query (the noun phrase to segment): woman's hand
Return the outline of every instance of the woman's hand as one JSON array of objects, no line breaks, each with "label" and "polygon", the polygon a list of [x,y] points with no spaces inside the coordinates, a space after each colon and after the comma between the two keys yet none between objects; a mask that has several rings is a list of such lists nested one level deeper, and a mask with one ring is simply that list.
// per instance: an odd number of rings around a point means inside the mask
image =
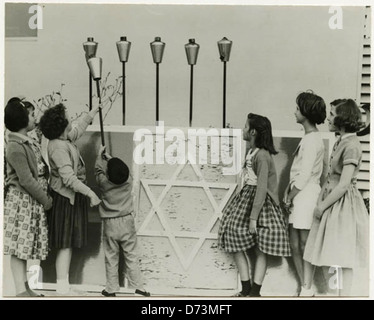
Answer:
[{"label": "woman's hand", "polygon": [[97,195],[92,191],[91,190],[88,196],[90,199],[90,207],[93,207],[99,205],[101,201],[101,199],[97,197]]},{"label": "woman's hand", "polygon": [[250,219],[250,223],[249,230],[250,234],[254,235],[257,234],[257,220],[251,219]]},{"label": "woman's hand", "polygon": [[320,220],[322,216],[324,211],[322,207],[319,205],[318,204],[314,210],[314,215],[315,219]]}]

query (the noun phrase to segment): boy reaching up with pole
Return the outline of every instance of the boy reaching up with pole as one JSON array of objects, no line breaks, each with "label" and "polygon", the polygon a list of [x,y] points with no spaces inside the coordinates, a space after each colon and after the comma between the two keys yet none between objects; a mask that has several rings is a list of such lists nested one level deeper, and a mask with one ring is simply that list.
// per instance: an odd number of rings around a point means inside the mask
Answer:
[{"label": "boy reaching up with pole", "polygon": [[103,227],[103,244],[105,256],[106,278],[106,286],[101,295],[108,297],[115,297],[119,289],[119,259],[120,251],[122,251],[124,258],[125,273],[131,287],[136,288],[135,293],[145,296],[150,296],[150,293],[144,290],[143,283],[143,278],[140,269],[139,260],[136,250],[137,239],[133,215],[132,186],[132,179],[130,176],[128,167],[121,159],[110,156],[106,151],[105,147],[101,145],[95,164],[95,172],[96,180],[102,195],[102,201],[99,207],[99,212],[102,219]]}]

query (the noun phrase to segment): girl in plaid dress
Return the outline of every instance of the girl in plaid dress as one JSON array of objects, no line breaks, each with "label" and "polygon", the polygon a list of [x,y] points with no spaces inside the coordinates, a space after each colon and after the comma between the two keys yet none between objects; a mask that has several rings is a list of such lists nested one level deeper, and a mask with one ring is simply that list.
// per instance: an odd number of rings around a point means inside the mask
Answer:
[{"label": "girl in plaid dress", "polygon": [[38,143],[26,135],[35,128],[34,108],[32,104],[26,101],[22,102],[19,98],[13,98],[7,103],[4,113],[5,126],[10,131],[6,148],[6,168],[4,214],[4,255],[11,255],[11,267],[15,284],[17,296],[39,296],[28,287],[26,265],[28,259],[45,260],[48,253],[48,232],[45,211],[52,207],[52,199],[47,193],[48,168],[41,155]]},{"label": "girl in plaid dress", "polygon": [[[248,152],[243,170],[244,176],[244,186],[241,190],[228,204],[223,213],[218,235],[218,242],[220,247],[227,252],[233,253],[235,262],[238,268],[242,284],[242,290],[236,296],[244,296],[259,297],[261,287],[267,268],[267,255],[280,256],[291,256],[286,223],[279,206],[276,171],[272,155],[277,153],[274,148],[271,125],[270,121],[265,117],[253,114],[249,114],[243,133],[243,139],[248,141],[250,148]],[[250,268],[245,251],[255,246],[256,256],[253,284],[250,283]]]}]

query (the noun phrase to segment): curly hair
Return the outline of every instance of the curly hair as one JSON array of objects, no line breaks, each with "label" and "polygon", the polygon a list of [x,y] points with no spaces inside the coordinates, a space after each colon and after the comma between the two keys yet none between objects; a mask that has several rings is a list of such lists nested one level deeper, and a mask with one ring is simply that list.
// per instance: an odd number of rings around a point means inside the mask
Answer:
[{"label": "curly hair", "polygon": [[309,120],[313,124],[319,124],[323,123],[326,118],[326,106],[324,101],[321,97],[316,95],[313,91],[309,90],[301,93],[296,97],[296,102],[299,107],[301,114]]},{"label": "curly hair", "polygon": [[8,102],[5,108],[4,113],[4,122],[7,129],[13,132],[17,132],[22,129],[27,127],[29,123],[29,114],[30,110],[34,110],[34,106],[28,101],[23,101],[19,98],[13,96]]},{"label": "curly hair", "polygon": [[336,107],[335,112],[336,110],[336,116],[334,120],[334,124],[338,129],[344,128],[347,133],[353,133],[357,132],[365,126],[362,120],[362,115],[355,101],[351,99],[336,99],[329,104]]},{"label": "curly hair", "polygon": [[256,129],[257,133],[255,141],[256,147],[265,149],[270,152],[270,154],[274,155],[278,153],[275,149],[273,141],[271,121],[266,117],[251,113],[247,115],[249,120],[250,129]]},{"label": "curly hair", "polygon": [[63,104],[59,104],[45,111],[40,120],[39,125],[40,129],[45,137],[50,140],[56,139],[56,138],[60,137],[68,125],[70,123],[66,117],[66,109]]}]

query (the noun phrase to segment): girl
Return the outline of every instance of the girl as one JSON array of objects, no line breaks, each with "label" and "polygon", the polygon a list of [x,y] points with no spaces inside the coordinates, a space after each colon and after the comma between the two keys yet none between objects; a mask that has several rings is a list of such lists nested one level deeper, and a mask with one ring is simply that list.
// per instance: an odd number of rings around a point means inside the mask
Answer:
[{"label": "girl", "polygon": [[87,241],[87,227],[88,221],[87,210],[87,202],[86,195],[90,200],[90,205],[95,206],[99,204],[100,200],[96,195],[85,183],[86,178],[85,173],[85,166],[75,142],[84,132],[93,119],[100,107],[93,108],[87,115],[80,119],[77,126],[73,129],[72,128],[69,116],[63,104],[59,104],[47,110],[40,119],[40,127],[43,134],[46,138],[50,140],[48,146],[48,156],[51,169],[51,178],[50,185],[54,204],[49,215],[49,237],[50,247],[58,249],[56,258],[57,292],[60,294],[66,294],[70,291],[69,280],[69,271],[72,254],[72,248],[80,248],[86,245]]},{"label": "girl", "polygon": [[[233,253],[235,262],[238,268],[243,289],[236,296],[244,296],[259,297],[261,287],[267,268],[267,255],[282,256],[290,256],[290,249],[286,225],[284,218],[279,207],[276,170],[272,156],[277,153],[274,148],[271,125],[270,121],[265,117],[253,114],[249,114],[243,133],[243,139],[248,141],[250,148],[246,157],[244,172],[244,188],[232,199],[224,210],[219,230],[218,245],[227,252]],[[253,285],[251,286],[249,274],[250,270],[245,251],[253,247],[256,251],[256,261],[254,271]]]},{"label": "girl", "polygon": [[4,113],[5,125],[9,132],[6,150],[6,170],[4,212],[4,254],[11,255],[11,267],[15,284],[17,296],[39,296],[28,287],[26,268],[28,259],[45,260],[48,253],[48,232],[45,211],[52,207],[52,199],[47,193],[48,168],[42,157],[39,147],[35,141],[26,135],[35,128],[34,107],[31,103],[12,97],[7,104]]},{"label": "girl", "polygon": [[305,92],[298,95],[296,102],[297,104],[295,114],[296,122],[303,126],[305,134],[301,140],[296,150],[290,173],[290,182],[285,194],[285,206],[290,208],[289,227],[290,242],[293,260],[297,273],[301,289],[300,296],[312,296],[313,292],[306,290],[304,278],[308,279],[312,276],[313,268],[309,262],[303,261],[303,255],[307,238],[313,221],[313,213],[316,206],[318,197],[321,190],[320,183],[320,179],[323,171],[324,145],[320,133],[315,125],[323,123],[326,117],[326,107],[323,99],[312,92]]},{"label": "girl", "polygon": [[[355,102],[350,99],[340,99],[332,102],[330,114],[328,118],[329,130],[338,133],[340,136],[335,144],[331,155],[329,172],[325,183],[318,199],[314,214],[315,218],[305,247],[304,259],[316,266],[337,266],[342,273],[343,287],[339,288],[339,295],[349,296],[352,281],[353,269],[356,265],[366,266],[368,257],[368,228],[369,224],[368,213],[356,185],[362,154],[360,143],[355,133],[362,127],[361,114]],[[306,288],[310,289],[311,281],[306,283]]]}]

